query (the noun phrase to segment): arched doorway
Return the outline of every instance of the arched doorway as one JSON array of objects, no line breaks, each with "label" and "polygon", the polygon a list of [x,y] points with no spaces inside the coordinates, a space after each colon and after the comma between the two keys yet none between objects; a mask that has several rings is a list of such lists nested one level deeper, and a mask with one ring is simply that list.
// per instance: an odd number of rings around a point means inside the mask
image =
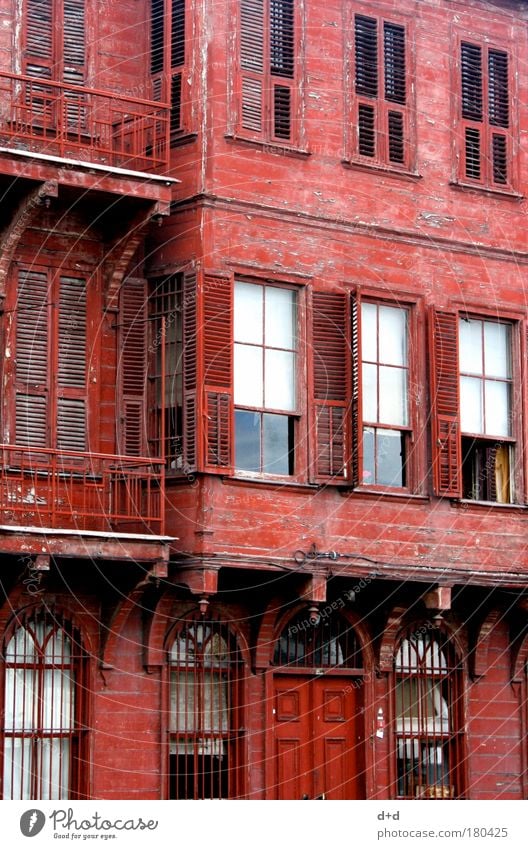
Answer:
[{"label": "arched doorway", "polygon": [[237,798],[243,795],[242,771],[244,738],[241,715],[243,708],[243,666],[241,654],[235,637],[226,624],[218,620],[197,618],[184,621],[171,636],[168,647],[169,661],[169,717],[168,726],[169,774],[168,799],[220,799]]},{"label": "arched doorway", "polygon": [[269,697],[270,713],[270,754],[267,772],[268,795],[278,799],[352,799],[365,798],[364,763],[364,679],[362,650],[355,630],[346,618],[336,613],[313,620],[305,609],[297,614],[283,629],[275,645]]}]

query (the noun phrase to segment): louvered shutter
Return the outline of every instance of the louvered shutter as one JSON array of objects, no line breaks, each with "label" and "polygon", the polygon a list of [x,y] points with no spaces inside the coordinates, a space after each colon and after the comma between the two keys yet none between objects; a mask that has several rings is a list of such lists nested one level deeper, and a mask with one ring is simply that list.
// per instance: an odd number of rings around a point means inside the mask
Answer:
[{"label": "louvered shutter", "polygon": [[53,0],[25,0],[25,36],[23,72],[28,75],[48,79],[52,77],[53,51]]},{"label": "louvered shutter", "polygon": [[294,0],[269,0],[270,5],[269,10],[270,65],[272,100],[271,109],[273,122],[271,132],[273,138],[291,142],[293,134],[293,120],[295,89],[294,84],[295,62],[295,39]]},{"label": "louvered shutter", "polygon": [[[82,87],[85,83],[86,71],[85,65],[86,61],[85,0],[63,0],[63,81],[69,85]],[[78,131],[86,129],[86,96],[83,92],[76,93],[66,89],[65,96],[65,117],[67,126]]]},{"label": "louvered shutter", "polygon": [[460,54],[461,94],[462,130],[464,138],[463,149],[463,175],[467,178],[480,181],[482,177],[482,163],[481,163],[484,107],[483,86],[482,50],[480,46],[462,41]]},{"label": "louvered shutter", "polygon": [[35,447],[49,447],[49,367],[50,345],[50,280],[47,272],[20,268],[18,274],[18,293],[16,307],[15,425],[15,441],[17,445]]},{"label": "louvered shutter", "polygon": [[197,470],[199,460],[198,455],[197,428],[199,411],[198,406],[198,326],[198,277],[195,270],[184,273],[183,281],[182,319],[183,327],[183,471],[187,473]]},{"label": "louvered shutter", "polygon": [[347,302],[345,294],[314,292],[312,298],[312,343],[313,411],[314,454],[312,466],[315,481],[343,481],[347,479],[348,435],[350,364],[351,354],[348,343],[347,324]]},{"label": "louvered shutter", "polygon": [[260,135],[264,129],[264,105],[263,101],[264,85],[264,0],[240,0],[240,34],[241,102],[241,126],[242,130],[255,135]]},{"label": "louvered shutter", "polygon": [[232,470],[233,373],[233,286],[230,278],[224,278],[205,274],[203,284],[203,346],[205,458],[205,465],[208,471],[225,473]]},{"label": "louvered shutter", "polygon": [[56,376],[57,397],[56,428],[56,447],[62,451],[74,451],[85,452],[87,445],[87,298],[86,279],[62,276],[59,279],[58,317],[57,324],[57,353]]},{"label": "louvered shutter", "polygon": [[120,312],[120,340],[118,366],[118,383],[120,387],[121,425],[118,435],[118,453],[130,456],[141,456],[145,454],[146,417],[147,323],[147,285],[144,279],[127,279],[121,289]]},{"label": "louvered shutter", "polygon": [[509,107],[509,79],[508,56],[505,52],[490,49],[488,56],[488,100],[489,122],[491,129],[491,174],[492,182],[498,186],[506,185],[510,182],[509,171],[509,162],[510,158],[508,129],[510,124]]},{"label": "louvered shutter", "polygon": [[178,132],[183,128],[182,97],[183,91],[185,56],[185,0],[172,0],[171,43],[171,81],[170,102],[171,106],[170,121],[170,127],[171,133]]},{"label": "louvered shutter", "polygon": [[430,316],[431,381],[433,482],[436,495],[461,497],[461,444],[459,400],[458,327],[458,314],[432,310]]},{"label": "louvered shutter", "polygon": [[362,157],[383,161],[396,166],[406,165],[408,157],[407,70],[406,45],[406,31],[404,26],[387,21],[379,22],[374,18],[357,14],[354,18],[354,50],[357,144],[357,152]]},{"label": "louvered shutter", "polygon": [[389,163],[397,165],[404,164],[406,153],[406,112],[405,107],[407,102],[406,81],[407,74],[406,65],[406,43],[404,27],[393,23],[384,22],[384,90],[385,100],[389,105],[386,118],[387,126],[387,139],[388,145],[387,156]]}]

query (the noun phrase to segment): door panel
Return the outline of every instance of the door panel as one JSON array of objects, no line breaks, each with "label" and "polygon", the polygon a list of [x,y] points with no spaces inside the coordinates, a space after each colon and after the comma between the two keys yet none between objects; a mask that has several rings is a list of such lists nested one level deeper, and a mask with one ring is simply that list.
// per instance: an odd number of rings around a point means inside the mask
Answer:
[{"label": "door panel", "polygon": [[276,788],[274,794],[278,799],[299,799],[306,798],[347,799],[364,798],[363,757],[363,715],[361,710],[362,687],[353,685],[351,679],[343,677],[308,678],[299,676],[276,676],[274,680],[274,703],[273,726]]}]

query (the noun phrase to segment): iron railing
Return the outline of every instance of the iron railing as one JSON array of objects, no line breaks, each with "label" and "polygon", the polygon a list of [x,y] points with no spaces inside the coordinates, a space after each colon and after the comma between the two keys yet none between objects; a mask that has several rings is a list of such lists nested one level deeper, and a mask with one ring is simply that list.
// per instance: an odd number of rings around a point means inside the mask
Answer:
[{"label": "iron railing", "polygon": [[155,172],[165,170],[168,163],[170,109],[162,104],[122,94],[62,83],[43,78],[0,72],[0,145],[14,148],[138,171]]},{"label": "iron railing", "polygon": [[0,523],[7,525],[28,525],[48,528],[164,534],[164,467],[161,458],[127,457],[93,453],[63,452],[50,449],[1,444],[0,449]]}]

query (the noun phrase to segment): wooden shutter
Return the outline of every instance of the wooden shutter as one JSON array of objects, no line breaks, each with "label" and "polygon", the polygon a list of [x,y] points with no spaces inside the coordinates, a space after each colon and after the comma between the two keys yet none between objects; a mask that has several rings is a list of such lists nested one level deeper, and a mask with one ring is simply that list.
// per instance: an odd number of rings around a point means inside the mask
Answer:
[{"label": "wooden shutter", "polygon": [[348,434],[350,363],[351,355],[348,341],[347,324],[347,302],[345,294],[314,292],[312,298],[312,347],[313,401],[314,415],[312,427],[314,434],[314,456],[312,466],[315,479],[319,481],[343,481],[347,480]]},{"label": "wooden shutter", "polygon": [[25,42],[23,72],[28,75],[48,79],[52,77],[53,49],[53,0],[25,0]]},{"label": "wooden shutter", "polygon": [[183,472],[188,473],[196,470],[199,462],[198,454],[197,425],[199,412],[198,407],[198,302],[198,282],[196,270],[185,272],[183,279],[182,317],[183,331]]},{"label": "wooden shutter", "polygon": [[121,290],[120,313],[120,340],[118,366],[118,381],[120,388],[120,401],[121,411],[118,438],[118,453],[130,456],[142,456],[145,452],[146,420],[145,412],[146,408],[147,335],[147,282],[142,279],[127,279]]},{"label": "wooden shutter", "polygon": [[388,147],[387,154],[389,162],[396,165],[404,164],[406,151],[406,115],[405,108],[407,100],[406,40],[404,27],[393,23],[384,22],[384,90],[385,100],[390,106],[387,112],[387,133]]},{"label": "wooden shutter", "polygon": [[270,0],[269,25],[270,51],[270,67],[272,94],[272,136],[280,140],[291,141],[293,132],[293,115],[295,90],[294,85],[295,61],[295,39],[294,0]]},{"label": "wooden shutter", "polygon": [[458,319],[458,314],[432,310],[430,316],[430,330],[432,413],[432,450],[434,491],[437,495],[460,497],[462,492],[461,473],[461,443],[459,401]]},{"label": "wooden shutter", "polygon": [[490,49],[488,55],[488,100],[489,122],[491,128],[491,176],[493,184],[504,185],[509,184],[509,135],[508,131],[510,120],[508,54],[502,51]]},{"label": "wooden shutter", "polygon": [[171,106],[170,125],[171,133],[180,131],[182,127],[182,101],[183,79],[185,59],[185,0],[172,0],[171,41],[171,81],[170,102]]},{"label": "wooden shutter", "polygon": [[18,445],[36,447],[49,447],[49,363],[50,341],[50,311],[49,302],[50,280],[47,272],[20,268],[18,274],[18,292],[16,308],[15,427],[15,441]]},{"label": "wooden shutter", "polygon": [[57,399],[56,426],[57,449],[64,451],[77,451],[82,452],[86,451],[87,425],[87,301],[86,279],[62,276],[59,280],[57,355],[56,374]]},{"label": "wooden shutter", "polygon": [[232,470],[233,369],[233,287],[231,278],[223,278],[205,274],[203,285],[203,345],[204,407],[205,465],[208,471],[225,473]]},{"label": "wooden shutter", "polygon": [[484,108],[483,84],[482,48],[478,45],[462,42],[460,54],[461,96],[462,130],[464,138],[463,147],[463,176],[470,179],[480,181],[482,177],[482,165],[481,161]]},{"label": "wooden shutter", "polygon": [[264,0],[240,0],[240,61],[241,77],[240,81],[241,93],[241,129],[255,135],[260,135],[264,128],[264,108],[263,104],[264,86]]}]

